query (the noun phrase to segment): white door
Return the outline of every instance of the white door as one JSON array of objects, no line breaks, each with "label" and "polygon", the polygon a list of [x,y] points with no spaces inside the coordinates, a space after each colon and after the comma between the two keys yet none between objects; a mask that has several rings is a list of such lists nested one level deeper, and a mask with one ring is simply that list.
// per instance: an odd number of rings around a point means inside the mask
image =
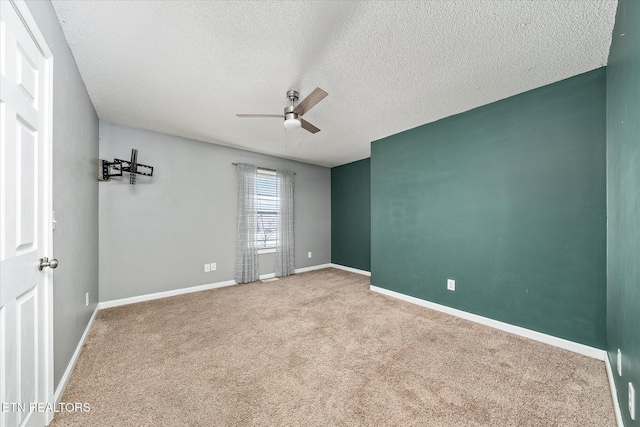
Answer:
[{"label": "white door", "polygon": [[50,267],[39,271],[39,258],[52,257],[51,195],[51,54],[24,2],[1,0],[0,20],[0,300],[0,426],[45,426],[54,415],[45,406],[53,403],[52,360],[52,300],[51,296],[52,274]]}]

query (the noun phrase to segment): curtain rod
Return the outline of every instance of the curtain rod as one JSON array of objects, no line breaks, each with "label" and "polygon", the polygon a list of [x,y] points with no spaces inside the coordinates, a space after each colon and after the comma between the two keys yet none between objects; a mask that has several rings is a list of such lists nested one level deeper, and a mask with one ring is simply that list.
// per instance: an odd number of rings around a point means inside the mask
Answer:
[{"label": "curtain rod", "polygon": [[[260,169],[268,171],[276,172],[278,170],[269,168],[261,167],[258,166],[258,169]],[[238,164],[239,163],[235,162],[231,164],[237,167]],[[295,171],[294,174],[295,175],[296,175]]]}]

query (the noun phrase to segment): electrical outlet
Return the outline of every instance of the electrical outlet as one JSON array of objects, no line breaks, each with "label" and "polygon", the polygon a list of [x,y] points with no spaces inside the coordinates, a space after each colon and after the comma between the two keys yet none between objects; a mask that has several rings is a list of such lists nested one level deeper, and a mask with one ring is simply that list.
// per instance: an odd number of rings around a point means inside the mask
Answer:
[{"label": "electrical outlet", "polygon": [[622,350],[618,349],[617,354],[617,360],[616,362],[618,375],[621,376],[622,376],[622,356],[621,351]]},{"label": "electrical outlet", "polygon": [[312,258],[312,252],[308,252],[308,258]]},{"label": "electrical outlet", "polygon": [[207,264],[204,264],[204,272],[210,272],[211,270],[211,265],[209,263],[205,263]]},{"label": "electrical outlet", "polygon": [[630,382],[629,381],[628,385],[629,413],[632,420],[636,420],[635,407],[635,390],[632,383]]},{"label": "electrical outlet", "polygon": [[85,306],[88,306],[89,304],[89,292],[86,292],[85,299]]},{"label": "electrical outlet", "polygon": [[210,270],[212,271],[216,271],[217,267],[216,263],[211,263],[210,266]]},{"label": "electrical outlet", "polygon": [[455,291],[455,280],[451,279],[447,279],[447,289],[451,291]]}]

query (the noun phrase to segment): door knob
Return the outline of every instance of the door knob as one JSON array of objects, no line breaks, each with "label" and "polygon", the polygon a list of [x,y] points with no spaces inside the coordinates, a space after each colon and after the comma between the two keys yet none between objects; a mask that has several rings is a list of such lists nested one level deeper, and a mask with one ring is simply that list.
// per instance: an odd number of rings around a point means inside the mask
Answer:
[{"label": "door knob", "polygon": [[50,260],[46,257],[39,259],[39,264],[38,268],[40,271],[44,269],[42,268],[49,267],[55,269],[58,265],[58,261],[59,260],[55,259]]}]

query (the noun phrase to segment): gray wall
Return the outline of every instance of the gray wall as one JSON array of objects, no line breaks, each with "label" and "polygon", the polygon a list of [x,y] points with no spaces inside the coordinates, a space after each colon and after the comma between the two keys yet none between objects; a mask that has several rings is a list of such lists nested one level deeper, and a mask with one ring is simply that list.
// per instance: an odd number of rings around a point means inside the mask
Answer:
[{"label": "gray wall", "polygon": [[[26,2],[39,28],[47,41],[54,56],[53,86],[53,208],[56,213],[57,225],[53,238],[53,256],[61,262],[54,274],[53,298],[54,302],[54,383],[57,388],[98,301],[98,183],[96,179],[96,164],[98,152],[98,118],[79,73],[50,2],[36,1]],[[85,292],[90,292],[90,306],[85,306]]]},{"label": "gray wall", "polygon": [[[145,130],[130,128],[100,120],[100,158],[110,160],[114,158],[129,159],[132,147],[138,149],[138,162],[155,167],[153,178],[140,177],[135,186],[129,184],[127,177],[100,183],[100,301],[107,301],[205,284],[234,280],[236,192],[235,169],[231,162],[245,162],[268,168],[285,168],[295,171],[295,201],[296,269],[330,262],[331,205],[330,196],[330,169]],[[261,274],[273,273],[275,269],[275,254],[263,254],[259,258]],[[205,273],[203,267],[206,262],[217,262],[217,271]],[[312,252],[312,259],[307,258],[307,252]]]}]

